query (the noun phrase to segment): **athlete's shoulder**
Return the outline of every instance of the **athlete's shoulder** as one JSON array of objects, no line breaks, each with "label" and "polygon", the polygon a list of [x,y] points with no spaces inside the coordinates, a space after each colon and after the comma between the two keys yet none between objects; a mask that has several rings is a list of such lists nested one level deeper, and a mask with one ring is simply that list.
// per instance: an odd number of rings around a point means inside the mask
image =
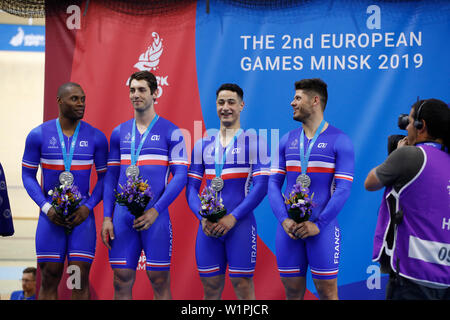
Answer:
[{"label": "athlete's shoulder", "polygon": [[28,135],[29,140],[30,138],[34,140],[37,139],[42,138],[42,136],[44,132],[48,132],[54,130],[56,131],[56,119],[51,119],[53,120],[49,120],[42,123],[30,130],[30,131]]},{"label": "athlete's shoulder", "polygon": [[158,127],[161,129],[167,130],[169,132],[179,129],[179,127],[169,120],[161,116],[159,116],[159,118],[157,122]]},{"label": "athlete's shoulder", "polygon": [[325,131],[326,135],[333,138],[343,140],[346,142],[352,143],[350,138],[349,135],[342,130],[330,124],[329,124],[327,129]]}]

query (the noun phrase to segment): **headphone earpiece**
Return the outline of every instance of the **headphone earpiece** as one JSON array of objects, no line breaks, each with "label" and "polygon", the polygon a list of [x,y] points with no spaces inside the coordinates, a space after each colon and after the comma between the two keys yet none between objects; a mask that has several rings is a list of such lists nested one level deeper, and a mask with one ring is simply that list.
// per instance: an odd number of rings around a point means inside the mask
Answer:
[{"label": "headphone earpiece", "polygon": [[423,121],[419,119],[421,110],[423,106],[427,101],[428,100],[424,100],[424,101],[419,107],[417,111],[415,119],[413,124],[415,128],[419,130],[423,128]]}]

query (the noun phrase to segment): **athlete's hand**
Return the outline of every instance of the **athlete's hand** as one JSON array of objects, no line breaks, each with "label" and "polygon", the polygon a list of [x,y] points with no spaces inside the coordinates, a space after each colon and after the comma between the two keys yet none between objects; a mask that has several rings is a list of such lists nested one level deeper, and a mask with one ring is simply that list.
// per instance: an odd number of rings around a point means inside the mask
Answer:
[{"label": "athlete's hand", "polygon": [[53,206],[48,210],[47,215],[50,221],[55,224],[61,226],[66,226],[66,223],[64,219],[60,215],[56,213],[56,211]]},{"label": "athlete's hand", "polygon": [[211,231],[217,224],[218,223],[214,223],[205,218],[202,218],[201,222],[202,226],[202,229],[205,235],[210,237],[214,237],[214,236]]},{"label": "athlete's hand", "polygon": [[106,247],[110,250],[111,250],[110,240],[114,240],[114,230],[112,220],[110,217],[105,217],[103,223],[101,233],[102,241]]},{"label": "athlete's hand", "polygon": [[226,234],[233,228],[237,221],[235,217],[231,214],[228,214],[220,219],[216,225],[211,231],[214,236],[219,237],[223,236]]},{"label": "athlete's hand", "polygon": [[316,224],[310,221],[304,221],[306,222],[299,223],[293,231],[294,234],[299,238],[304,239],[311,236],[314,236],[320,233],[320,231]]},{"label": "athlete's hand", "polygon": [[155,208],[151,208],[151,209],[145,211],[143,215],[138,218],[134,219],[133,229],[134,227],[137,231],[141,231],[149,229],[159,215],[159,214]]},{"label": "athlete's hand", "polygon": [[80,224],[86,220],[89,215],[90,211],[84,204],[77,209],[69,216],[66,218],[67,224],[68,227],[72,228],[79,225]]},{"label": "athlete's hand", "polygon": [[295,234],[293,231],[294,231],[297,225],[297,224],[293,219],[287,218],[282,222],[282,226],[284,230],[289,237],[294,240],[298,240],[299,239]]}]

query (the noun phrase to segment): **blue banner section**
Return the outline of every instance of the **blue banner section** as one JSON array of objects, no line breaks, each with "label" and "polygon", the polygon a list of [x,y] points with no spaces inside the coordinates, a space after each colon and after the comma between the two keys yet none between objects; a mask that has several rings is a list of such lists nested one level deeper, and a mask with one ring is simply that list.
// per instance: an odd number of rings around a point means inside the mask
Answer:
[{"label": "blue banner section", "polygon": [[[385,280],[378,282],[372,280],[380,276],[376,264],[372,262],[372,248],[378,208],[382,197],[382,192],[370,193],[365,191],[363,184],[370,169],[381,163],[387,157],[387,137],[393,134],[407,134],[396,126],[399,113],[409,113],[411,105],[418,99],[435,98],[450,102],[450,66],[448,62],[450,25],[450,3],[446,1],[368,2],[370,1],[308,1],[301,4],[290,3],[289,7],[271,8],[237,6],[225,1],[211,1],[208,14],[205,1],[199,1],[197,8],[196,43],[197,74],[203,115],[207,129],[219,127],[215,104],[215,93],[220,84],[227,82],[238,83],[244,90],[245,107],[241,115],[242,128],[252,128],[267,136],[267,140],[273,144],[287,132],[299,126],[292,118],[291,102],[295,93],[294,82],[304,78],[322,78],[328,85],[328,101],[324,118],[331,124],[344,131],[352,140],[355,150],[355,173],[351,196],[339,216],[341,230],[340,265],[338,284],[344,299],[377,299],[384,297]],[[277,222],[266,199],[255,211],[259,235],[275,254],[275,232]],[[308,275],[308,290],[316,292],[312,280]]]},{"label": "blue banner section", "polygon": [[12,25],[6,24],[0,24],[0,50],[11,51],[32,51],[45,52],[45,27],[43,26]]}]

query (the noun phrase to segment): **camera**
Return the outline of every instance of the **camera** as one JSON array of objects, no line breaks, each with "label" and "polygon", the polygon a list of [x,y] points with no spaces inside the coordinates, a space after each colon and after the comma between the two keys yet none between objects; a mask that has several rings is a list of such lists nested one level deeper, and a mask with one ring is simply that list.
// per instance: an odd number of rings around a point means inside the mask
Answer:
[{"label": "camera", "polygon": [[[388,155],[396,149],[397,147],[398,142],[405,137],[407,137],[404,135],[390,135],[388,138],[387,149],[388,147]],[[405,130],[409,123],[409,115],[407,114],[400,114],[398,118],[398,126],[401,130]]]}]

